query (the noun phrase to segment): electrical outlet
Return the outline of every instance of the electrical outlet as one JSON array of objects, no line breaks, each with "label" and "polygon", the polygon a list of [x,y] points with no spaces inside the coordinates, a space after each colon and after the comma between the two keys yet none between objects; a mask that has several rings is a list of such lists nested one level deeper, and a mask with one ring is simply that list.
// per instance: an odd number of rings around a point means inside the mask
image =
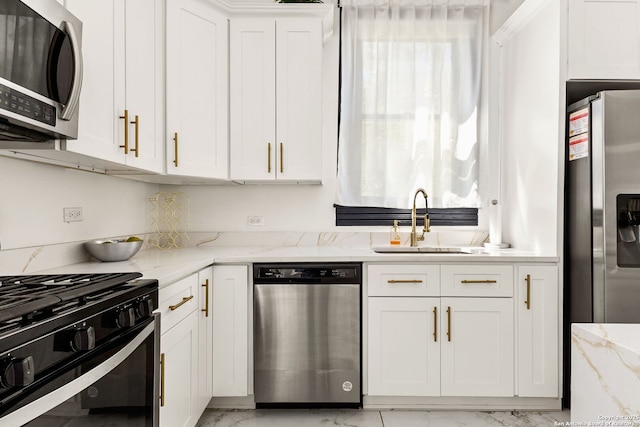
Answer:
[{"label": "electrical outlet", "polygon": [[80,207],[70,207],[66,208],[63,208],[63,216],[64,222],[68,223],[73,222],[83,221],[83,215],[82,208]]},{"label": "electrical outlet", "polygon": [[262,216],[248,216],[247,219],[247,225],[252,226],[262,226],[264,225]]}]

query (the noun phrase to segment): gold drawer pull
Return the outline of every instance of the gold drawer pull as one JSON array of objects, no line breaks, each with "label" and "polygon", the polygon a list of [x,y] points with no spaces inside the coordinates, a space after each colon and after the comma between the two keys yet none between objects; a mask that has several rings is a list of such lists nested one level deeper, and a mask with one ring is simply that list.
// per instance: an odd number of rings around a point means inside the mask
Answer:
[{"label": "gold drawer pull", "polygon": [[183,297],[182,301],[175,305],[168,306],[171,311],[173,311],[175,310],[186,303],[192,299],[193,299],[193,295],[192,295],[188,297]]},{"label": "gold drawer pull", "polygon": [[129,155],[129,113],[127,109],[124,110],[124,114],[123,116],[119,116],[119,118],[124,120],[124,145],[120,145],[119,147],[124,149],[124,153]]},{"label": "gold drawer pull", "polygon": [[525,279],[525,280],[527,284],[526,298],[525,302],[527,310],[530,310],[531,297],[530,293],[531,289],[531,277],[528,273]]},{"label": "gold drawer pull", "polygon": [[179,163],[178,162],[179,142],[178,132],[176,132],[175,131],[173,141],[174,139],[174,163],[175,167],[178,167]]},{"label": "gold drawer pull", "polygon": [[448,322],[447,329],[447,335],[448,341],[451,341],[451,308],[450,305],[447,309],[447,324]]},{"label": "gold drawer pull", "polygon": [[271,173],[271,143],[268,143],[268,163],[267,167],[268,173]]},{"label": "gold drawer pull", "polygon": [[434,323],[434,330],[433,332],[434,342],[437,342],[437,307],[434,307],[433,309]]},{"label": "gold drawer pull", "polygon": [[497,280],[488,280],[490,279],[484,280],[465,280],[467,279],[463,280],[462,279],[461,283],[466,284],[484,284],[497,283]]},{"label": "gold drawer pull", "polygon": [[135,115],[135,120],[130,123],[135,125],[135,148],[130,148],[129,151],[135,152],[135,157],[139,157],[139,124],[140,120],[138,115]]},{"label": "gold drawer pull", "polygon": [[160,392],[160,401],[161,407],[164,407],[165,403],[165,355],[163,352],[160,356],[161,377]]},{"label": "gold drawer pull", "polygon": [[283,156],[283,143],[280,143],[280,173],[282,173],[284,172],[283,161],[284,163]]},{"label": "gold drawer pull", "polygon": [[209,279],[206,279],[205,284],[200,285],[205,288],[205,308],[200,310],[205,313],[205,317],[209,317]]},{"label": "gold drawer pull", "polygon": [[419,279],[403,280],[389,279],[388,282],[389,284],[408,283],[423,283],[423,281]]}]

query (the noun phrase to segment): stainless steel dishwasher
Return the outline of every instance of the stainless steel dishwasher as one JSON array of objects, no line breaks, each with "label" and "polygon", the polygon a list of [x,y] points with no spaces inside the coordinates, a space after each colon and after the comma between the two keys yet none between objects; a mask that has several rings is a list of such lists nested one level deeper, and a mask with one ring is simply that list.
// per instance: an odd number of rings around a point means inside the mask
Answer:
[{"label": "stainless steel dishwasher", "polygon": [[361,264],[355,263],[319,264],[315,263],[295,264],[276,263],[272,264],[254,264],[254,383],[256,407],[285,406],[318,406],[359,407],[361,403]]}]

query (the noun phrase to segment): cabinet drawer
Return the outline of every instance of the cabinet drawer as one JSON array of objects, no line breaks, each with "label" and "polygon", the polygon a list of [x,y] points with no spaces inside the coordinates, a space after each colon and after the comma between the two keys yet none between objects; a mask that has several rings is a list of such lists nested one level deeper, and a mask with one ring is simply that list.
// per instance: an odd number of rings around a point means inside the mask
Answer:
[{"label": "cabinet drawer", "polygon": [[489,297],[513,297],[513,267],[509,265],[443,265],[441,268],[441,296],[466,296]]},{"label": "cabinet drawer", "polygon": [[183,319],[185,318],[198,307],[198,275],[194,274],[165,287],[159,289],[159,310],[161,314],[161,333],[166,332]]},{"label": "cabinet drawer", "polygon": [[440,265],[392,264],[383,264],[381,265],[369,265],[367,270],[368,274],[368,296],[440,296]]}]

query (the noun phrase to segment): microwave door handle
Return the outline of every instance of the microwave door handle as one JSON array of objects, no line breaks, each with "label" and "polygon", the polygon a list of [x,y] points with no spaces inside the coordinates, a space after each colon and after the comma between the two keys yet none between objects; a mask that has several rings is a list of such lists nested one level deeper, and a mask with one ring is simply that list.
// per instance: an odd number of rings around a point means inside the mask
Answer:
[{"label": "microwave door handle", "polygon": [[69,36],[71,44],[73,55],[75,62],[74,67],[75,73],[71,90],[68,102],[63,108],[60,115],[60,119],[68,121],[73,115],[78,105],[82,83],[83,73],[83,67],[82,54],[79,42],[75,28],[73,24],[67,21],[62,21],[62,30]]}]

